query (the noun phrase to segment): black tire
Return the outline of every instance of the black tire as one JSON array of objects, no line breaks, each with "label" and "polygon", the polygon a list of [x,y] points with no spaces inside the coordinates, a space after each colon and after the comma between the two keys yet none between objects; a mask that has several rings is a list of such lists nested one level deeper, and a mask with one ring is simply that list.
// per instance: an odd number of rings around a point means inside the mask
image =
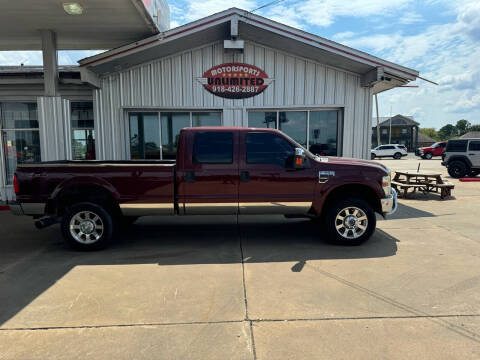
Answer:
[{"label": "black tire", "polygon": [[[104,208],[97,204],[89,202],[82,202],[70,206],[63,217],[61,225],[62,234],[67,244],[76,250],[87,251],[99,250],[105,248],[112,242],[115,226],[114,217]],[[82,231],[80,227],[83,223],[78,222],[79,219],[85,219],[84,223],[93,223],[93,232],[87,234]],[[71,231],[70,226],[73,223],[78,228]],[[72,231],[77,234],[76,237],[73,236]],[[90,230],[87,225],[86,231]],[[98,216],[97,220],[93,215]],[[99,239],[94,239],[97,235]]]},{"label": "black tire", "polygon": [[393,158],[397,160],[400,159],[401,159],[402,155],[402,154],[398,152],[394,154],[393,157]]},{"label": "black tire", "polygon": [[[372,208],[368,202],[362,199],[356,198],[346,198],[335,201],[327,210],[324,219],[324,224],[327,231],[328,239],[329,242],[340,245],[354,246],[359,245],[367,241],[372,235],[376,227],[376,217]],[[354,237],[353,230],[349,230],[344,226],[343,236],[342,233],[342,229],[337,230],[337,225],[343,224],[349,220],[345,218],[349,215],[353,216],[350,210],[347,216],[344,216],[344,222],[341,221],[336,217],[342,213],[347,214],[343,211],[350,208],[356,208],[361,210],[367,218],[367,222],[361,221],[361,225],[366,225],[366,228],[362,234],[355,238],[348,238],[349,235]]]},{"label": "black tire", "polygon": [[374,160],[376,157],[377,156],[373,153],[371,153],[371,160]]},{"label": "black tire", "polygon": [[424,157],[425,159],[430,160],[434,157],[433,156],[432,153],[429,152],[425,154]]},{"label": "black tire", "polygon": [[454,178],[462,178],[466,176],[469,171],[466,165],[463,161],[460,161],[456,160],[458,161],[453,161],[449,163],[447,168],[449,175],[453,177]]}]

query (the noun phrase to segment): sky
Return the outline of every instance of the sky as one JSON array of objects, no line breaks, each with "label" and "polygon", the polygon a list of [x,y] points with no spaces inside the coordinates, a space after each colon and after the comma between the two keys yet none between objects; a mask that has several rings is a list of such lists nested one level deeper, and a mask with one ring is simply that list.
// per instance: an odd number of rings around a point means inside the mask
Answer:
[{"label": "sky", "polygon": [[[454,123],[460,119],[467,119],[473,124],[480,124],[480,1],[470,0],[285,0],[255,12],[260,15],[366,52],[384,59],[418,70],[421,76],[439,83],[437,86],[421,80],[411,83],[419,88],[397,88],[378,95],[380,116],[400,114],[413,116],[424,127],[433,127],[438,129],[448,123]],[[226,0],[167,0],[171,10],[171,28],[175,27],[228,8],[233,6],[247,10],[253,10],[272,1],[268,0],[238,0],[233,2]],[[0,52],[0,65],[40,65],[42,61],[41,52],[18,51],[14,52]],[[60,51],[59,56],[59,65],[76,64],[77,60],[93,55],[95,51]]]}]

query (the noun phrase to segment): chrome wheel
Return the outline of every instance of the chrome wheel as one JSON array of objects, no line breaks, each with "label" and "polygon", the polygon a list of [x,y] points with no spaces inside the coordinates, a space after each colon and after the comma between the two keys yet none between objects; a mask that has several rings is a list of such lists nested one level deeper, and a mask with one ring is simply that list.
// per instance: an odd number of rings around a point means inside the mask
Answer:
[{"label": "chrome wheel", "polygon": [[82,211],[75,214],[72,218],[70,222],[70,233],[73,238],[78,242],[82,244],[92,244],[98,241],[102,236],[104,232],[104,225],[102,219],[98,215],[93,212],[89,211]]},{"label": "chrome wheel", "polygon": [[336,230],[343,238],[348,239],[354,239],[358,238],[363,235],[366,231],[368,226],[368,219],[366,213],[361,209],[357,207],[351,206],[353,207],[347,207],[341,210],[337,215],[335,219],[335,226]]}]

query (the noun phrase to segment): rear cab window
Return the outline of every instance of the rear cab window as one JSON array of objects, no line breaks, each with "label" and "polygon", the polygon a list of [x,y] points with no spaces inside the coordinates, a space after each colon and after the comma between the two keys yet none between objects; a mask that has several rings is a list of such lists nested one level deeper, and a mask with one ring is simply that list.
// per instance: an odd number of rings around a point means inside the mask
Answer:
[{"label": "rear cab window", "polygon": [[446,151],[449,152],[465,152],[467,149],[467,141],[465,140],[449,140],[447,146]]},{"label": "rear cab window", "polygon": [[225,131],[206,131],[204,132],[199,132],[195,133],[192,160],[194,164],[233,164],[233,133]]}]

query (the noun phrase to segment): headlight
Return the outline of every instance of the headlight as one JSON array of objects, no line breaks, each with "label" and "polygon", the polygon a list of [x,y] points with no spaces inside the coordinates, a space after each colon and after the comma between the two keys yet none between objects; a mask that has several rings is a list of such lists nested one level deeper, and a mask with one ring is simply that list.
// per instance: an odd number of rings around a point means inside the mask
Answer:
[{"label": "headlight", "polygon": [[391,179],[390,175],[387,175],[382,177],[382,187],[386,196],[392,195],[391,194]]}]

